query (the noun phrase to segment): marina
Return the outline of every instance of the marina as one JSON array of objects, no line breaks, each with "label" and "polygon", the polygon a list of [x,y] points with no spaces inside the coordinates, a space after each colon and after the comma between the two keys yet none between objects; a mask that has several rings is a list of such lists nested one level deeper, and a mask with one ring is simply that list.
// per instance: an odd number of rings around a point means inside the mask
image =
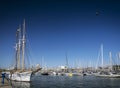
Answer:
[{"label": "marina", "polygon": [[[100,51],[97,62],[98,61],[102,63],[100,64],[96,63],[96,68],[91,66],[91,67],[89,66],[81,67],[77,65],[77,67],[69,67],[68,58],[67,53],[65,60],[66,60],[66,64],[64,66],[60,66],[53,68],[46,68],[46,66],[40,66],[40,64],[38,64],[34,67],[27,67],[25,61],[25,47],[27,46],[26,37],[25,21],[24,19],[23,26],[23,30],[21,31],[21,28],[17,29],[16,36],[15,58],[15,62],[12,68],[10,69],[0,69],[1,76],[1,88],[74,88],[80,88],[82,87],[87,88],[91,87],[90,88],[98,87],[96,88],[116,88],[120,87],[119,83],[118,83],[120,80],[120,65],[118,64],[113,63],[112,53],[110,51],[109,56],[110,60],[110,64],[106,66],[106,65],[102,64],[104,63],[103,44],[101,44]],[[107,82],[112,82],[114,83],[106,84],[104,83]],[[119,57],[117,58],[120,58],[119,54],[118,55]],[[101,82],[101,81],[105,81],[106,82]],[[23,32],[22,35],[21,34],[22,31]],[[116,84],[117,83],[119,84]]]},{"label": "marina", "polygon": [[0,88],[120,88],[120,0],[0,0]]}]

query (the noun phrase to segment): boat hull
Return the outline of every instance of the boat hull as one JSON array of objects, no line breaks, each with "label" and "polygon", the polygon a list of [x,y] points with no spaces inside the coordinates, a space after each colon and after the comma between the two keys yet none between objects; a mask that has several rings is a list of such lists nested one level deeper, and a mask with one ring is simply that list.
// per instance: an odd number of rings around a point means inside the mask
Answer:
[{"label": "boat hull", "polygon": [[26,82],[30,82],[31,80],[31,78],[32,72],[24,72],[18,73],[20,72],[17,72],[10,74],[11,73],[7,74],[6,72],[6,78],[10,80],[17,81]]},{"label": "boat hull", "polygon": [[112,78],[120,78],[120,75],[96,75],[97,77],[101,77]]}]

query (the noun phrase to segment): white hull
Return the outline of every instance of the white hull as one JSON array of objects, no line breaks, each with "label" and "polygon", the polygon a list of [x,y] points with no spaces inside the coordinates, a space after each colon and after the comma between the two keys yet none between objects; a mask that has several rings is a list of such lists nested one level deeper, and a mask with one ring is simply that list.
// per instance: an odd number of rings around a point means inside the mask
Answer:
[{"label": "white hull", "polygon": [[75,76],[83,76],[83,74],[81,73],[72,73],[74,77]]},{"label": "white hull", "polygon": [[118,74],[111,74],[113,73],[106,74],[102,74],[96,73],[98,74],[93,74],[98,77],[102,77],[113,78],[120,78],[120,75]]},{"label": "white hull", "polygon": [[120,75],[97,75],[95,76],[102,77],[113,78],[120,78]]},{"label": "white hull", "polygon": [[11,81],[11,84],[13,88],[30,88],[30,83],[28,82],[21,82],[15,81]]},{"label": "white hull", "polygon": [[18,81],[25,82],[23,81],[27,82],[31,81],[31,76],[32,72],[20,72],[22,73],[18,72],[16,72],[12,74],[8,73],[6,73],[6,78],[7,78],[14,81]]}]

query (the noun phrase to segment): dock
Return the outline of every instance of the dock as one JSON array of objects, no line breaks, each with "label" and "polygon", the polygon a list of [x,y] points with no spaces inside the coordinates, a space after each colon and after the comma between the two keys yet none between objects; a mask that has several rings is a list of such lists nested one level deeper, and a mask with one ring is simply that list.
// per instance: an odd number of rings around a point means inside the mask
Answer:
[{"label": "dock", "polygon": [[0,78],[0,88],[12,88],[12,87],[9,83],[7,79],[4,79],[4,84],[2,84],[2,78]]}]

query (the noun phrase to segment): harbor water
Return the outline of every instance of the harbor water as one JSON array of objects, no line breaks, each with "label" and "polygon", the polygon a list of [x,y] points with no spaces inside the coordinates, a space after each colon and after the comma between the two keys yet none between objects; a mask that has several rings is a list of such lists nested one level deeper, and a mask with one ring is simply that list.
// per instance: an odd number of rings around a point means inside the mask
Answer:
[{"label": "harbor water", "polygon": [[30,83],[26,82],[13,82],[15,81],[10,82],[12,87],[13,88],[120,88],[120,78],[104,78],[92,76],[83,76],[85,77],[79,76],[71,76],[73,77],[65,76],[34,76],[33,78],[32,76],[32,81]]}]

